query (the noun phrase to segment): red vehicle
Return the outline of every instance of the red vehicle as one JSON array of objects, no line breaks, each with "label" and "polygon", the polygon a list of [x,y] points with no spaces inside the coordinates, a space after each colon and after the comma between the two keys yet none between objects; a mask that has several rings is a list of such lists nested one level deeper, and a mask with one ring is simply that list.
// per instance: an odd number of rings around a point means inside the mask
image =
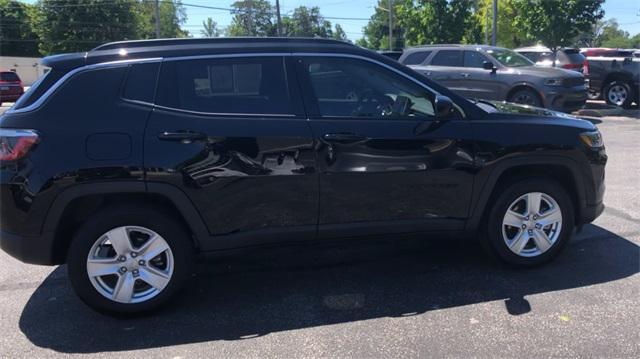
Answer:
[{"label": "red vehicle", "polygon": [[586,57],[629,57],[633,56],[633,51],[621,49],[611,48],[583,48],[579,51]]},{"label": "red vehicle", "polygon": [[15,102],[24,93],[24,89],[23,84],[19,76],[15,72],[9,71],[0,71],[0,105],[2,105],[2,102]]}]

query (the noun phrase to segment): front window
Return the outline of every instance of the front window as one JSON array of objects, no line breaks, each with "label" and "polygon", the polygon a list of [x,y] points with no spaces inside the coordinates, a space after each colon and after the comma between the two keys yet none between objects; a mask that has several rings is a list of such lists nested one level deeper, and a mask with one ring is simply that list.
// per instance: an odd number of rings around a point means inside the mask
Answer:
[{"label": "front window", "polygon": [[344,58],[308,58],[304,60],[304,70],[308,75],[317,103],[319,114],[324,117],[352,117],[376,119],[414,119],[425,118],[434,116],[433,95],[429,91],[408,79],[398,74],[367,61]]},{"label": "front window", "polygon": [[503,65],[507,67],[514,67],[533,66],[534,64],[530,60],[514,51],[506,49],[490,49],[485,52],[491,55],[499,62]]}]

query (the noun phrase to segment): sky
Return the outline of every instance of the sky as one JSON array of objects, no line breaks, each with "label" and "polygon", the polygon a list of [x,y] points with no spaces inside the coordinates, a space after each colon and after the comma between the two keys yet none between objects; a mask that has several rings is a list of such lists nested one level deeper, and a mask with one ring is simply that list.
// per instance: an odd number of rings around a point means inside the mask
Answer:
[{"label": "sky", "polygon": [[[334,24],[339,23],[345,31],[350,40],[355,41],[363,36],[362,29],[366,24],[368,19],[374,12],[378,0],[280,0],[282,15],[292,13],[294,8],[302,5],[310,7],[315,6],[320,7],[321,14]],[[219,28],[223,29],[231,23],[232,17],[228,11],[206,9],[188,5],[198,5],[229,8],[234,0],[183,0],[187,14],[187,20],[183,27],[196,37],[200,36],[203,21],[209,16],[218,23]],[[640,0],[606,0],[603,6],[605,13],[604,19],[616,18],[622,29],[633,35],[640,33]],[[33,3],[37,0],[21,0],[28,3]],[[275,0],[270,0],[271,4],[275,4]]]}]

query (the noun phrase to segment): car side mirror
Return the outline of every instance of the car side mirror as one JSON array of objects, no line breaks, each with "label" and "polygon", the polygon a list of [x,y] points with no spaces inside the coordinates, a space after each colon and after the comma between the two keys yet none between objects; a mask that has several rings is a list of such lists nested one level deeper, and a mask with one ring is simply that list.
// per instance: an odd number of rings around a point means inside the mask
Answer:
[{"label": "car side mirror", "polygon": [[449,97],[441,95],[437,95],[435,99],[435,116],[437,120],[445,120],[449,118],[454,114],[456,110],[453,101]]},{"label": "car side mirror", "polygon": [[453,117],[457,110],[453,102],[449,97],[441,95],[437,95],[434,102],[435,112],[435,118],[430,120],[424,121],[417,125],[414,131],[414,135],[419,135],[423,133],[433,131],[437,129],[447,122]]},{"label": "car side mirror", "polygon": [[492,63],[488,61],[484,61],[483,64],[483,69],[487,70],[491,70],[493,74],[494,72],[495,74],[496,69],[493,63]]}]

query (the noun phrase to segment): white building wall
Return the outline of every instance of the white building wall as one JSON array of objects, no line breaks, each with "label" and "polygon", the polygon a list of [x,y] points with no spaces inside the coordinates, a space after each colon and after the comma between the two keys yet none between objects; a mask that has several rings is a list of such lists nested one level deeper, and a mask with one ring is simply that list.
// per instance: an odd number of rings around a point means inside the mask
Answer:
[{"label": "white building wall", "polygon": [[19,75],[25,86],[29,86],[34,82],[49,69],[41,64],[41,58],[17,57],[0,56],[0,70],[5,71],[15,71]]}]

